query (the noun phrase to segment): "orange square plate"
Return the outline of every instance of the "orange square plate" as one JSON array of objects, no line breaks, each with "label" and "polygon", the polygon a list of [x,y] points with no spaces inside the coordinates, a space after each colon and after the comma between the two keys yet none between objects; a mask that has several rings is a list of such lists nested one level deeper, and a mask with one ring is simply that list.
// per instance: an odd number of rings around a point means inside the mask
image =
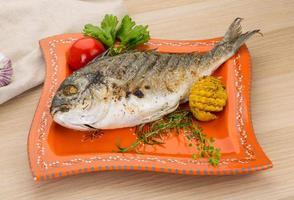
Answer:
[{"label": "orange square plate", "polygon": [[[216,139],[215,145],[221,149],[222,159],[217,167],[211,166],[206,159],[194,160],[191,156],[194,150],[186,144],[183,135],[166,138],[166,143],[162,146],[144,146],[140,147],[141,154],[131,153],[117,153],[116,142],[120,141],[122,146],[130,145],[136,138],[134,134],[134,128],[128,128],[105,131],[102,135],[91,132],[81,132],[64,128],[53,122],[49,112],[50,105],[55,92],[62,81],[71,73],[66,63],[66,53],[72,43],[83,35],[80,34],[65,34],[47,38],[39,41],[45,58],[47,68],[46,73],[46,78],[42,94],[31,127],[28,139],[28,150],[30,166],[35,180],[44,180],[52,178],[96,171],[115,170],[139,170],[194,175],[221,175],[242,174],[272,168],[272,163],[265,155],[255,138],[251,124],[249,103],[250,97],[250,83],[251,73],[249,52],[245,45],[241,47],[238,53],[230,59],[213,74],[216,76],[220,76],[228,91],[228,102],[224,110],[218,115],[218,119],[211,122],[201,123],[205,134]],[[183,41],[152,39],[143,47],[165,52],[187,52],[196,51],[203,52],[212,48],[219,38],[199,41]]]}]

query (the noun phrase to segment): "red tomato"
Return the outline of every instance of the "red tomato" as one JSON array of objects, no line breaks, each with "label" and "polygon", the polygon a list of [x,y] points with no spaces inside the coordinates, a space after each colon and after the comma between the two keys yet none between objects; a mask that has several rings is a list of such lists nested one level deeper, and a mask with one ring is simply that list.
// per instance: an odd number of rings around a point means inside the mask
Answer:
[{"label": "red tomato", "polygon": [[94,38],[86,37],[87,38],[83,38],[79,39],[73,43],[69,51],[68,59],[68,63],[71,69],[76,70],[82,68],[94,58],[105,51],[105,49],[102,43]]}]

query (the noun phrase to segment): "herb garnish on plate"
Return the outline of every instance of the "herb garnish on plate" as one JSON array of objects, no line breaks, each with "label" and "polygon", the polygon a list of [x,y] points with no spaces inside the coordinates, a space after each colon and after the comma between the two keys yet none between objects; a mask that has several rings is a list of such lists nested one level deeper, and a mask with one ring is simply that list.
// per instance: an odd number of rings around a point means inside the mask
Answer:
[{"label": "herb garnish on plate", "polygon": [[142,144],[153,145],[160,145],[165,143],[163,137],[168,134],[172,134],[174,133],[179,134],[182,129],[188,142],[189,147],[195,147],[196,153],[192,154],[192,159],[207,158],[209,163],[214,166],[217,166],[221,158],[221,154],[220,149],[215,147],[213,138],[209,138],[203,133],[201,128],[197,125],[192,115],[189,111],[185,110],[178,110],[169,114],[158,120],[151,122],[147,124],[143,124],[137,127],[135,134],[137,135],[137,140],[128,147],[122,147],[118,144],[117,146],[120,152],[122,153],[134,151],[138,151],[137,147]]},{"label": "herb garnish on plate", "polygon": [[84,35],[93,37],[103,42],[107,46],[109,47],[109,52],[112,56],[123,52],[126,50],[132,49],[139,45],[144,43],[148,41],[150,37],[147,25],[143,26],[144,25],[138,25],[127,15],[124,16],[120,23],[120,25],[117,16],[106,14],[100,26],[101,27],[90,24],[86,24],[84,27],[83,32]]}]

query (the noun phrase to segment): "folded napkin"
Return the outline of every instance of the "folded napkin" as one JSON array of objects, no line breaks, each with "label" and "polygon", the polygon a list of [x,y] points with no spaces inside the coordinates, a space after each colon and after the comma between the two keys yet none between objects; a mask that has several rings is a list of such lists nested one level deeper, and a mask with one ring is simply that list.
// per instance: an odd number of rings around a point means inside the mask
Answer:
[{"label": "folded napkin", "polygon": [[12,82],[8,85],[0,88],[0,104],[18,95],[27,90],[40,84],[44,81],[45,70],[45,66],[38,43],[39,40],[46,37],[59,34],[81,32],[85,23],[99,23],[105,14],[110,13],[119,16],[125,13],[125,8],[122,0],[46,0],[14,0],[12,1],[3,1],[0,8],[0,52],[11,59],[13,68],[13,73]]}]

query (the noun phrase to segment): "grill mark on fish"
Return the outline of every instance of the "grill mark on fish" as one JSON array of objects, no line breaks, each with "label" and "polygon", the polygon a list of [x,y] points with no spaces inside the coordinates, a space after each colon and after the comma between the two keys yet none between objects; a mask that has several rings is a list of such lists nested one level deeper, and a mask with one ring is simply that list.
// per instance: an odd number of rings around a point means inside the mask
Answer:
[{"label": "grill mark on fish", "polygon": [[198,66],[200,62],[200,60],[202,56],[201,54],[195,54],[194,52],[192,59],[190,61],[189,65],[193,67],[190,67],[190,74],[194,77],[192,78],[197,78],[195,77],[199,76],[198,68],[194,67],[197,66]]},{"label": "grill mark on fish", "polygon": [[172,71],[176,69],[178,67],[180,67],[178,64],[180,60],[180,55],[173,54],[170,56],[172,56],[167,65],[166,68],[168,71]]},{"label": "grill mark on fish", "polygon": [[160,63],[160,65],[158,65],[158,68],[160,69],[156,69],[156,72],[159,74],[167,68],[168,64],[172,58],[172,55],[170,54],[162,54],[161,57],[164,58]]},{"label": "grill mark on fish", "polygon": [[120,59],[114,59],[110,57],[110,59],[109,57],[106,61],[105,59],[105,66],[102,66],[102,67],[98,65],[96,65],[96,70],[98,70],[102,72],[105,76],[108,76],[109,75],[109,71],[110,71],[114,70],[112,69],[115,65],[115,62],[117,62],[121,61],[121,57]]},{"label": "grill mark on fish", "polygon": [[144,75],[145,76],[147,71],[151,70],[155,64],[158,59],[159,56],[156,54],[149,53],[145,53],[146,61],[144,64],[146,66],[137,74],[140,76]]},{"label": "grill mark on fish", "polygon": [[183,65],[183,67],[188,68],[192,65],[192,61],[193,63],[195,59],[195,56],[192,54],[189,54],[182,56],[182,59],[180,61],[181,64],[178,65]]},{"label": "grill mark on fish", "polygon": [[145,72],[148,67],[148,65],[144,64],[147,62],[150,57],[145,54],[147,53],[142,52],[139,52],[135,53],[136,57],[135,61],[129,64],[132,66],[129,66],[125,73],[126,77],[126,78],[123,85],[120,85],[113,94],[115,99],[119,100],[124,96],[128,98],[131,93],[132,93],[139,98],[143,98],[144,96],[143,92],[139,90],[141,75],[142,77],[145,73]]},{"label": "grill mark on fish", "polygon": [[190,72],[192,71],[192,67],[191,66],[195,63],[192,63],[196,60],[195,59],[194,57],[196,56],[189,54],[185,55],[183,55],[180,59],[178,64],[180,68],[184,69],[185,73],[185,74]]},{"label": "grill mark on fish", "polygon": [[141,68],[137,74],[137,77],[134,79],[133,84],[137,87],[141,87],[144,82],[144,81],[147,76],[148,79],[148,71],[151,71],[156,63],[158,59],[159,56],[157,54],[145,53],[144,55],[146,58],[146,62],[144,63],[144,67]]},{"label": "grill mark on fish", "polygon": [[117,65],[121,65],[124,60],[130,55],[126,53],[122,53],[124,54],[118,54],[120,55],[110,57],[111,64]]},{"label": "grill mark on fish", "polygon": [[117,56],[115,56],[110,58],[108,62],[109,67],[108,68],[106,72],[105,70],[105,76],[107,76],[109,78],[120,80],[122,80],[125,75],[126,71],[126,70],[129,66],[130,62],[132,62],[134,61],[136,57],[132,54],[125,53]]},{"label": "grill mark on fish", "polygon": [[[122,84],[114,87],[112,86],[112,96],[115,101],[120,100],[124,96],[127,98],[133,93],[136,97],[143,98],[144,94],[140,88],[141,88],[145,80],[150,78],[151,72],[155,73],[159,71],[162,71],[165,67],[164,63],[168,63],[169,59],[171,58],[171,54],[166,54],[162,55],[156,52],[135,52],[133,56],[127,55],[123,62],[121,62],[120,70],[124,68],[129,67],[128,68],[125,74],[126,77]],[[112,73],[114,79],[117,79],[121,77],[114,76],[118,74],[115,69]],[[128,63],[131,63],[131,66],[128,66]],[[155,68],[157,64],[158,68]]]},{"label": "grill mark on fish", "polygon": [[103,74],[99,71],[97,71],[95,76],[94,77],[91,82],[91,84],[102,84],[103,83],[105,79]]},{"label": "grill mark on fish", "polygon": [[143,54],[145,53],[135,53],[136,57],[136,60],[132,63],[131,64],[129,68],[127,68],[126,75],[127,78],[126,83],[130,83],[137,75],[141,68],[144,68],[144,63],[145,63],[147,59],[145,55]]},{"label": "grill mark on fish", "polygon": [[137,80],[138,81],[141,77],[142,76],[144,75],[147,68],[148,68],[148,63],[147,65],[149,58],[150,60],[150,56],[147,56],[146,53],[142,53],[137,59],[139,63],[140,65],[141,63],[141,67],[137,67],[138,64],[135,64],[137,70],[136,70],[134,78],[133,77],[132,81],[135,85]]},{"label": "grill mark on fish", "polygon": [[132,66],[131,64],[135,62],[137,58],[137,54],[128,54],[126,57],[126,58],[122,63],[117,69],[113,70],[113,78],[115,78],[124,82],[122,83],[125,84],[127,82],[128,78],[129,75],[128,74],[129,72],[127,71],[131,69],[129,68],[132,68]]},{"label": "grill mark on fish", "polygon": [[145,77],[145,81],[148,78],[154,78],[155,73],[156,74],[160,74],[160,72],[165,68],[163,67],[167,64],[171,57],[169,54],[160,54],[156,53],[156,55],[158,55],[157,59],[154,65],[150,69],[147,73]]},{"label": "grill mark on fish", "polygon": [[83,75],[92,74],[96,74],[96,73],[98,70],[102,72],[100,73],[104,73],[103,71],[107,70],[108,66],[108,60],[110,59],[108,56],[107,58],[100,60],[98,61],[100,62],[94,62],[90,64],[87,68],[84,68],[84,70],[76,71],[77,73],[77,75]]},{"label": "grill mark on fish", "polygon": [[162,72],[161,70],[160,76],[165,78],[163,79],[164,87],[169,93],[175,92],[174,91],[174,90],[171,86],[172,84],[175,80],[175,74],[176,72],[174,71],[175,67],[179,63],[179,59],[176,55],[172,54],[171,53],[171,57],[168,62],[167,65],[164,66],[164,70]]},{"label": "grill mark on fish", "polygon": [[190,73],[194,64],[193,62],[195,59],[195,55],[188,54],[186,55],[177,54],[177,55],[172,54],[173,57],[170,60],[166,68],[161,74],[162,78],[164,74],[164,78],[165,77],[163,81],[164,87],[167,91],[168,93],[172,93],[178,90],[181,85],[187,80],[189,80]]}]

